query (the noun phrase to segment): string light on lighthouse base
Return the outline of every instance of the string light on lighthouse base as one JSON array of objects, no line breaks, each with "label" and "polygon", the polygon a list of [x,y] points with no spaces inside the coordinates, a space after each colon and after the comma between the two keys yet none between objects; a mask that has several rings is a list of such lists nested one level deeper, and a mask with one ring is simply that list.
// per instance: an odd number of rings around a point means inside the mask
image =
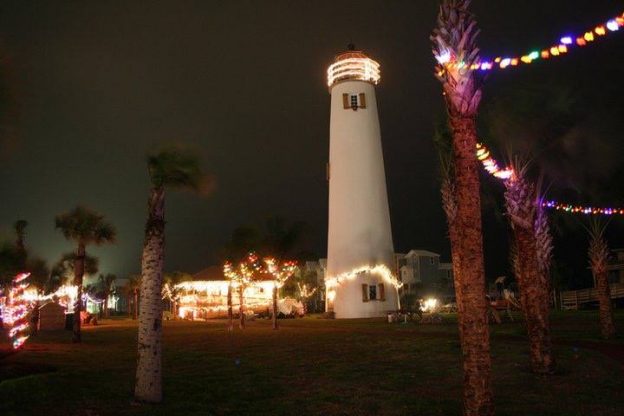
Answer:
[{"label": "string light on lighthouse base", "polygon": [[327,291],[328,300],[333,301],[335,298],[336,292],[336,288],[341,285],[344,281],[348,281],[353,280],[363,274],[372,274],[381,276],[383,280],[395,287],[397,289],[401,288],[403,285],[386,265],[382,264],[380,264],[373,266],[364,266],[352,269],[353,270],[334,276],[330,276],[325,279],[325,284]]}]

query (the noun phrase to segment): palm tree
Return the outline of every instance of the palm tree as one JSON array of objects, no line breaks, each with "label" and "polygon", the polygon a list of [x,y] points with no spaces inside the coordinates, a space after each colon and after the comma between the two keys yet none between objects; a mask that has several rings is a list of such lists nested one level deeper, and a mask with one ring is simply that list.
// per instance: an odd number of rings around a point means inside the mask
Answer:
[{"label": "palm tree", "polygon": [[[525,317],[530,347],[532,371],[539,374],[551,374],[554,370],[555,362],[552,350],[552,344],[550,334],[549,311],[549,264],[551,248],[548,240],[549,236],[545,215],[542,211],[538,217],[538,199],[535,185],[527,177],[527,163],[516,161],[514,165],[514,175],[505,182],[506,189],[505,196],[506,207],[514,237],[514,269],[520,293],[520,301]],[[539,253],[540,248],[546,252]]]},{"label": "palm tree", "polygon": [[164,210],[165,209],[165,188],[199,190],[202,178],[198,160],[194,155],[175,148],[170,148],[149,156],[147,160],[148,171],[152,185],[148,202],[148,216],[145,228],[145,235],[142,258],[142,274],[141,293],[142,299],[140,307],[138,345],[138,359],[135,389],[135,398],[140,401],[149,402],[160,402],[162,398],[162,349],[161,345],[162,333],[162,300],[163,262],[165,243],[164,235],[165,227]]},{"label": "palm tree", "polygon": [[179,271],[168,273],[164,274],[163,279],[164,284],[163,289],[163,299],[167,299],[169,303],[169,311],[174,316],[172,317],[177,317],[177,303],[181,294],[181,289],[177,285],[184,281],[189,281],[193,280],[191,275]]},{"label": "palm tree", "polygon": [[266,267],[265,272],[271,275],[273,281],[272,296],[272,326],[275,331],[279,328],[277,319],[278,307],[278,291],[291,276],[295,271],[296,267],[296,263],[291,261],[284,262],[280,262],[272,258],[265,258],[264,261]]},{"label": "palm tree", "polygon": [[62,232],[65,238],[77,244],[74,261],[74,285],[78,287],[76,305],[74,309],[73,342],[77,343],[81,342],[81,330],[80,313],[82,308],[81,301],[83,278],[85,267],[86,246],[91,245],[99,245],[115,242],[116,234],[115,228],[109,223],[104,220],[104,216],[83,206],[78,206],[71,211],[56,216],[55,221],[56,228]]},{"label": "palm tree", "polygon": [[16,234],[16,248],[21,266],[23,269],[26,265],[27,257],[27,251],[25,247],[25,230],[28,224],[27,220],[20,219],[15,222],[13,226]]},{"label": "palm tree", "polygon": [[607,242],[604,235],[606,225],[601,225],[597,220],[590,224],[589,230],[590,240],[588,253],[592,273],[594,277],[599,303],[599,311],[601,334],[603,338],[608,339],[613,338],[616,332],[611,301],[610,290],[608,279],[608,271],[607,269],[609,252]]},{"label": "palm tree", "polygon": [[481,97],[481,91],[474,72],[470,68],[479,61],[476,43],[478,33],[475,17],[467,10],[471,0],[444,0],[438,13],[437,26],[432,33],[433,53],[437,60],[436,75],[442,86],[447,108],[449,126],[451,131],[454,174],[452,182],[456,211],[449,232],[451,238],[453,262],[457,262],[455,277],[455,287],[459,313],[459,322],[463,356],[464,382],[464,414],[485,416],[494,414],[491,387],[491,364],[483,253],[480,190],[480,183],[475,152],[477,140],[476,125],[476,116]]},{"label": "palm tree", "polygon": [[104,317],[107,318],[109,317],[108,299],[113,289],[113,285],[118,276],[109,273],[105,275],[100,274],[99,278],[99,282],[102,289],[102,292],[104,299],[103,305],[104,309]]},{"label": "palm tree", "polygon": [[262,254],[274,257],[278,260],[282,260],[288,255],[292,255],[292,251],[297,247],[305,233],[307,226],[306,222],[298,221],[289,224],[284,218],[278,216],[274,216],[267,219],[266,224],[266,230],[263,238],[261,250]]},{"label": "palm tree", "polygon": [[132,309],[128,307],[128,313],[133,315],[132,316],[133,321],[138,319],[138,313],[140,293],[141,283],[141,275],[130,275],[126,284],[125,289],[126,295],[128,299],[128,306],[130,305],[130,299],[132,299]]}]

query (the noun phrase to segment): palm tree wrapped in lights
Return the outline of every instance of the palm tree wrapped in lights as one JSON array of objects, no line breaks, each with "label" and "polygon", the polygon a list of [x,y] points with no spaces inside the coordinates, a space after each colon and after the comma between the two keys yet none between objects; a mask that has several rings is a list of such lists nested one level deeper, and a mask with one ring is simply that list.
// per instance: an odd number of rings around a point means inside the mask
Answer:
[{"label": "palm tree wrapped in lights", "polygon": [[232,328],[232,291],[234,287],[238,290],[239,298],[239,329],[245,329],[245,316],[244,295],[245,289],[253,284],[257,273],[261,271],[262,267],[258,257],[255,253],[249,253],[246,258],[235,267],[229,261],[224,264],[224,276],[229,279],[228,292],[228,305],[229,325],[230,331]]},{"label": "palm tree wrapped in lights", "polygon": [[273,329],[278,329],[277,314],[277,305],[278,291],[293,274],[297,268],[297,264],[293,261],[279,262],[275,259],[270,257],[264,259],[266,266],[266,271],[271,275],[274,282],[272,292],[272,323]]},{"label": "palm tree wrapped in lights", "polygon": [[304,316],[307,312],[307,305],[308,299],[309,299],[316,293],[318,288],[314,287],[315,288],[311,288],[307,283],[302,284],[299,282],[297,282],[297,286],[299,295],[299,297],[302,301],[304,310]]}]

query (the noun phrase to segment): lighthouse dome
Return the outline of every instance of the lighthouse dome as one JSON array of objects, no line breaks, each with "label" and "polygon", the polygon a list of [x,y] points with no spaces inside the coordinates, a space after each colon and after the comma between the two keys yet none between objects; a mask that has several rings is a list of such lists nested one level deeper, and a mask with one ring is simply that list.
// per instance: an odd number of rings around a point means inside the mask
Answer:
[{"label": "lighthouse dome", "polygon": [[370,58],[361,51],[355,49],[354,45],[349,45],[348,50],[336,56],[333,64],[329,66],[327,71],[328,83],[328,88],[339,82],[347,80],[353,80],[369,82],[376,85],[380,82],[380,67],[379,63]]}]

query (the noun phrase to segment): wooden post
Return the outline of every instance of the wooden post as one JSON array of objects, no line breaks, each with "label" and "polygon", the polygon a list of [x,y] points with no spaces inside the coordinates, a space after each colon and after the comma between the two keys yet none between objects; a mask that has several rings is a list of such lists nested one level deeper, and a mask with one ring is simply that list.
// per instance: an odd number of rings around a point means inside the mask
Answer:
[{"label": "wooden post", "polygon": [[272,292],[273,296],[272,309],[273,309],[272,318],[273,329],[276,330],[278,329],[277,314],[277,294],[278,288],[277,290],[277,286],[274,282],[273,290]]},{"label": "wooden post", "polygon": [[228,315],[228,329],[229,331],[233,331],[233,317],[232,296],[232,288],[231,281],[228,287],[227,297]]},{"label": "wooden post", "polygon": [[244,286],[241,284],[239,287],[239,303],[240,301],[239,308],[239,328],[244,330],[245,326],[244,303]]}]

